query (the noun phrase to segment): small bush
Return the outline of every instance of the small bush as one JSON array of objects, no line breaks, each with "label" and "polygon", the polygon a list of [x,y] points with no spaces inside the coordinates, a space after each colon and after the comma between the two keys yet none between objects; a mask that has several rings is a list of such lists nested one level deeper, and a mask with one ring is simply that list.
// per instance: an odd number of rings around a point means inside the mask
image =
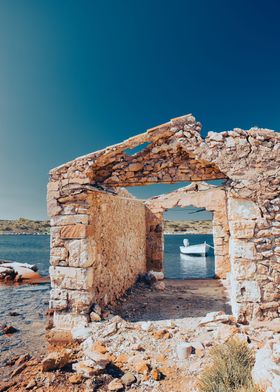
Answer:
[{"label": "small bush", "polygon": [[261,392],[254,384],[251,375],[251,371],[254,364],[254,356],[252,352],[248,347],[247,343],[242,342],[239,340],[232,338],[224,344],[219,345],[213,348],[210,353],[210,363],[202,372],[199,378],[197,387],[199,392]]}]

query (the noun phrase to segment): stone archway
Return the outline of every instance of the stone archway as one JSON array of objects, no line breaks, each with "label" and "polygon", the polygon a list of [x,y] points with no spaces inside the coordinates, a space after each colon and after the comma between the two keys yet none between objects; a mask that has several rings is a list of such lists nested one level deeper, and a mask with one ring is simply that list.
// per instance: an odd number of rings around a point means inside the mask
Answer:
[{"label": "stone archway", "polygon": [[[215,252],[215,275],[219,278],[225,278],[230,269],[229,246],[229,228],[227,214],[227,201],[225,189],[222,187],[218,187],[205,183],[193,183],[188,186],[167,194],[161,195],[150,199],[145,202],[146,207],[150,210],[151,223],[147,218],[147,244],[147,248],[151,247],[152,251],[148,249],[146,254],[150,255],[149,266],[156,265],[156,269],[160,269],[163,259],[162,234],[163,230],[159,230],[158,226],[153,225],[157,219],[158,225],[162,225],[164,212],[171,208],[177,207],[186,207],[190,205],[200,208],[204,208],[213,213],[213,236]],[[154,226],[160,235],[151,235]]]}]

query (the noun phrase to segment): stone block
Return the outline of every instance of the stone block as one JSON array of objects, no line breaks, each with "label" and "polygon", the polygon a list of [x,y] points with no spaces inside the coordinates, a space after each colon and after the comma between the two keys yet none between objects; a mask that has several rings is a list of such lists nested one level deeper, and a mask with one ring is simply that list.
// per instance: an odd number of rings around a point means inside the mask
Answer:
[{"label": "stone block", "polygon": [[228,236],[228,234],[226,230],[225,230],[223,226],[219,225],[213,225],[213,234],[214,238],[224,238]]},{"label": "stone block", "polygon": [[244,240],[234,239],[230,238],[230,251],[231,257],[235,258],[250,259],[250,260],[255,259],[255,244],[251,242],[248,242]]},{"label": "stone block", "polygon": [[241,220],[248,220],[257,219],[261,217],[259,207],[253,202],[248,200],[232,198],[228,198],[228,212],[229,220],[234,220],[232,221]]},{"label": "stone block", "polygon": [[52,218],[50,222],[51,226],[64,226],[69,225],[84,224],[88,224],[88,215],[86,214],[76,214],[72,215],[63,215],[55,216]]},{"label": "stone block", "polygon": [[68,264],[68,263],[65,259],[61,259],[61,257],[57,256],[50,256],[50,265],[53,266],[67,266]]},{"label": "stone block", "polygon": [[240,302],[260,302],[261,298],[261,293],[259,285],[256,281],[245,280],[241,282],[237,282],[237,301]]},{"label": "stone block", "polygon": [[47,208],[48,216],[55,217],[53,216],[59,215],[62,210],[62,208],[54,197],[51,197],[47,199]]},{"label": "stone block", "polygon": [[61,228],[60,235],[62,239],[79,239],[86,238],[88,233],[87,226],[83,224],[76,224],[74,225],[64,226]]},{"label": "stone block", "polygon": [[67,313],[55,312],[53,318],[53,324],[55,329],[60,330],[67,330],[71,331],[73,328],[82,327],[82,326],[86,327],[88,324],[88,317],[85,315],[80,315],[69,313]]},{"label": "stone block", "polygon": [[48,192],[57,191],[59,190],[59,181],[50,181],[47,186]]},{"label": "stone block", "polygon": [[95,243],[93,240],[85,239],[78,239],[76,240],[65,241],[65,246],[69,254],[68,261],[68,265],[73,267],[77,267],[86,268],[92,265],[94,261],[94,257]]},{"label": "stone block", "polygon": [[55,266],[51,266],[50,268],[51,284],[52,288],[56,287],[60,288],[80,290],[86,290],[90,289],[93,285],[93,268],[79,268],[69,267]]},{"label": "stone block", "polygon": [[249,260],[239,259],[235,261],[235,265],[234,266],[236,279],[249,279],[254,277],[256,273],[257,269],[257,266],[255,262]]},{"label": "stone block", "polygon": [[61,260],[65,260],[67,258],[68,254],[68,252],[66,248],[62,246],[63,247],[55,247],[51,248],[50,255],[55,257]]},{"label": "stone block", "polygon": [[92,290],[83,291],[79,290],[69,290],[67,291],[68,299],[68,305],[72,312],[75,313],[88,313],[92,304],[94,301],[94,294]]},{"label": "stone block", "polygon": [[230,232],[233,237],[239,239],[248,239],[254,237],[255,221],[253,220],[240,221],[242,220],[239,221],[231,221],[229,222]]}]

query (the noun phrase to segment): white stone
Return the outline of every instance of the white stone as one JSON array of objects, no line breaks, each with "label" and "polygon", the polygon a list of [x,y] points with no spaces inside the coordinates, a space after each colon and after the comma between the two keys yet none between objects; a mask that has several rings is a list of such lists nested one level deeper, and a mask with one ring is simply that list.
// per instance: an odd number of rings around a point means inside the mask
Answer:
[{"label": "white stone", "polygon": [[164,278],[164,274],[163,272],[159,272],[151,270],[152,271],[149,271],[148,275],[156,279],[157,281],[165,279]]},{"label": "white stone", "polygon": [[237,287],[238,285],[239,291],[237,298],[238,301],[247,302],[259,302],[261,299],[261,293],[260,288],[257,282],[255,281],[246,281],[238,282]]},{"label": "white stone", "polygon": [[248,200],[232,198],[228,198],[228,212],[229,220],[238,220],[238,219],[242,220],[253,219],[257,219],[261,217],[259,208],[258,207],[254,202]]},{"label": "white stone", "polygon": [[176,350],[177,356],[179,360],[184,360],[188,358],[194,351],[192,344],[186,342],[182,342],[178,344],[177,343]]},{"label": "white stone", "polygon": [[273,380],[274,377],[278,378],[278,382],[280,378],[279,371],[279,365],[274,362],[272,358],[273,358],[273,352],[271,346],[268,342],[265,346],[257,351],[255,364],[252,371],[252,375],[254,382],[262,388],[267,388],[272,387],[274,388],[269,390],[279,392],[279,389],[274,389],[275,382]]},{"label": "white stone", "polygon": [[58,329],[59,330],[69,330],[69,331],[76,327],[81,326],[87,326],[88,324],[87,317],[83,315],[80,315],[68,313],[59,313],[55,312],[53,318],[53,322],[54,328]]},{"label": "white stone", "polygon": [[74,328],[71,330],[72,336],[74,340],[78,340],[81,341],[86,339],[91,335],[91,331],[90,328],[83,326],[75,328]]},{"label": "white stone", "polygon": [[93,241],[89,241],[88,239],[78,239],[74,240],[70,240],[65,242],[65,246],[69,253],[68,264],[70,266],[75,267],[86,268],[92,265],[94,261],[90,256],[91,256],[91,249],[94,245]]},{"label": "white stone", "polygon": [[235,258],[239,258],[251,260],[254,260],[256,251],[255,250],[255,244],[252,242],[248,242],[244,240],[240,240],[231,238],[230,241],[230,251],[231,257]]}]

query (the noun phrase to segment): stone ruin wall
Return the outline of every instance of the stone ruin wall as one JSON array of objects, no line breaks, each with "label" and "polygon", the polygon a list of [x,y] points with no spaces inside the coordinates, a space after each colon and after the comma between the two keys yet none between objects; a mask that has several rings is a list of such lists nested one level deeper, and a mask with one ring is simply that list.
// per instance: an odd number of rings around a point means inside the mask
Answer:
[{"label": "stone ruin wall", "polygon": [[119,196],[109,195],[105,193],[97,192],[92,194],[91,204],[92,206],[91,213],[93,224],[93,231],[92,240],[95,244],[95,251],[96,253],[93,264],[94,284],[93,282],[94,301],[102,307],[110,303],[114,303],[115,300],[125,293],[126,290],[134,284],[137,277],[146,272],[146,224],[145,207],[142,202],[127,196]]},{"label": "stone ruin wall", "polygon": [[[229,234],[229,253],[231,268],[231,296],[239,319],[244,322],[253,318],[273,318],[279,316],[280,282],[280,207],[279,186],[280,144],[279,133],[264,129],[252,129],[248,131],[237,129],[232,131],[217,133],[210,132],[204,140],[200,135],[201,125],[190,115],[174,119],[169,122],[119,144],[77,159],[52,170],[48,187],[48,207],[51,218],[51,267],[50,272],[52,284],[50,307],[52,318],[49,335],[51,340],[61,331],[69,331],[74,325],[87,323],[89,310],[97,297],[98,280],[102,274],[94,275],[92,267],[97,257],[94,227],[94,220],[102,219],[93,214],[93,201],[100,199],[93,195],[106,193],[117,199],[123,196],[122,186],[145,185],[156,183],[172,183],[184,181],[205,181],[211,179],[226,179],[223,189],[226,193]],[[146,209],[145,214],[147,222],[146,231],[147,238],[152,235],[154,239],[162,237],[160,216]],[[152,248],[147,240],[147,265],[160,268],[160,246]],[[147,147],[135,154],[129,155],[126,149],[131,149],[143,143],[148,143]],[[138,232],[143,240],[143,219]]]}]

